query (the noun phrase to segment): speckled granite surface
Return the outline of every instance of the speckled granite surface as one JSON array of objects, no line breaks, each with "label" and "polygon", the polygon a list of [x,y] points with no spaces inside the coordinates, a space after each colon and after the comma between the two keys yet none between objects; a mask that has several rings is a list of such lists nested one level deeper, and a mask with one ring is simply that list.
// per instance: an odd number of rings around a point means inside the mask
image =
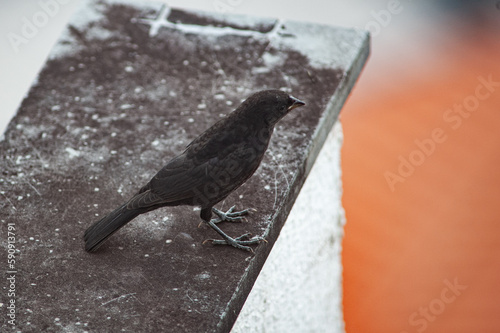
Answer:
[{"label": "speckled granite surface", "polygon": [[[227,331],[233,323],[288,214],[317,155],[368,55],[368,36],[365,32],[303,23],[186,11],[154,3],[137,5],[129,1],[90,1],[85,4],[69,23],[0,143],[0,178],[1,242],[6,263],[9,244],[15,245],[15,263],[4,272],[15,276],[15,330],[26,332],[171,332],[190,332]],[[278,124],[262,165],[250,180],[217,207],[226,209],[235,204],[240,208],[253,207],[258,210],[244,224],[226,224],[222,227],[230,236],[248,232],[265,236],[268,241],[255,248],[255,255],[227,247],[202,245],[203,240],[217,236],[207,227],[198,228],[200,212],[190,207],[165,208],[140,216],[112,237],[97,254],[84,253],[82,237],[84,230],[101,216],[125,201],[168,160],[180,152],[197,135],[231,111],[252,92],[269,88],[282,88],[306,102],[308,106],[294,111]],[[8,327],[8,286],[2,290],[3,327]],[[8,243],[7,232],[10,224],[16,242]]]}]

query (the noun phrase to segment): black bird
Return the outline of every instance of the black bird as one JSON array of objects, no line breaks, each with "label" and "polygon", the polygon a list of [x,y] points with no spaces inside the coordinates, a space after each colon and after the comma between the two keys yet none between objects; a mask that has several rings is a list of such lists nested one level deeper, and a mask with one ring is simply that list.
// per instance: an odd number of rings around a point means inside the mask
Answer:
[{"label": "black bird", "polygon": [[[252,251],[247,245],[258,243],[263,238],[257,237],[249,239],[249,234],[234,238],[225,234],[216,224],[223,221],[241,221],[243,215],[248,214],[248,210],[233,212],[234,206],[225,213],[213,207],[250,178],[260,164],[269,143],[275,124],[292,109],[306,104],[280,90],[265,90],[253,94],[234,111],[208,129],[190,143],[182,153],[171,160],[143,187],[127,202],[88,228],[84,234],[85,250],[91,252],[97,250],[112,234],[139,215],[166,206],[188,205],[201,206],[200,218],[222,236],[223,240],[212,240],[213,244],[228,244],[240,249]],[[218,219],[211,219],[213,213],[217,215]]]}]

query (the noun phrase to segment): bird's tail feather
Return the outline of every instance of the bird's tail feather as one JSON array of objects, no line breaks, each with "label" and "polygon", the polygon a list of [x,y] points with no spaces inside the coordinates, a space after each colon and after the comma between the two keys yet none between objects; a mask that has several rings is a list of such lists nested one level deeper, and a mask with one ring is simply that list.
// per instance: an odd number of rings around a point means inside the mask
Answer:
[{"label": "bird's tail feather", "polygon": [[85,249],[88,252],[93,252],[99,248],[111,235],[137,216],[141,214],[143,211],[139,209],[127,209],[127,204],[125,204],[110,213],[87,229],[84,235]]}]

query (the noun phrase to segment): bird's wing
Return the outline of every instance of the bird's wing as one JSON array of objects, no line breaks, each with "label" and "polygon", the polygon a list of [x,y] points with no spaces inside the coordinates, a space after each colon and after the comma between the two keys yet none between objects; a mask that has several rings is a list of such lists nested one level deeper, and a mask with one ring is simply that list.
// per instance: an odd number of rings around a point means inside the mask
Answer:
[{"label": "bird's wing", "polygon": [[177,186],[178,182],[183,179],[194,171],[190,162],[186,161],[185,154],[181,154],[170,161],[128,202],[127,207],[130,209],[147,208],[189,198],[189,193],[187,193]]},{"label": "bird's wing", "polygon": [[[255,148],[246,146],[239,146],[229,150],[225,150],[225,154],[220,154],[209,159],[204,159],[201,163],[191,156],[189,157],[183,154],[174,159],[161,169],[141,191],[128,202],[128,208],[146,208],[159,205],[163,205],[192,198],[196,195],[196,191],[204,191],[205,186],[212,184],[218,184],[215,186],[221,186],[219,190],[225,192],[233,187],[241,185],[237,179],[242,179],[246,180],[248,177],[242,177],[241,173],[249,173],[247,162],[255,155]],[[254,171],[253,169],[248,176]]]}]

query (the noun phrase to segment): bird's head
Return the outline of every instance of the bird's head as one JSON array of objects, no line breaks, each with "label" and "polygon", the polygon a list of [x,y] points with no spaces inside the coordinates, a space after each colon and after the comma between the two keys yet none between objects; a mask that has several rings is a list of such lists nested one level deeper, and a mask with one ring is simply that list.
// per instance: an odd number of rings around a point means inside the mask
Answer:
[{"label": "bird's head", "polygon": [[304,102],[280,90],[265,90],[253,94],[243,102],[238,111],[243,113],[250,119],[259,119],[264,121],[268,126],[273,126],[289,112],[295,108],[305,105]]}]

